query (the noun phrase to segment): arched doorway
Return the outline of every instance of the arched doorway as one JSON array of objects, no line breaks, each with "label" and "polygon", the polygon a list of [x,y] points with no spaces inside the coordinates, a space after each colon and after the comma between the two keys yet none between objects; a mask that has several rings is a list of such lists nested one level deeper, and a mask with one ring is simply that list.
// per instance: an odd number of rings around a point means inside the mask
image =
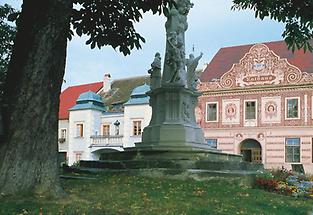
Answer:
[{"label": "arched doorway", "polygon": [[243,160],[249,162],[262,163],[262,149],[261,144],[257,141],[253,139],[246,139],[240,143],[240,151],[243,156]]}]

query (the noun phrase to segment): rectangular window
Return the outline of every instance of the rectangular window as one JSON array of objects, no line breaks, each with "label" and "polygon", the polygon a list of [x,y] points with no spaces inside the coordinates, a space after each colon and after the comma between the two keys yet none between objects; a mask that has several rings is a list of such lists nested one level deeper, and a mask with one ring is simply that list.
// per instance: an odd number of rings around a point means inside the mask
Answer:
[{"label": "rectangular window", "polygon": [[61,129],[60,132],[60,138],[65,139],[66,139],[66,129]]},{"label": "rectangular window", "polygon": [[111,135],[110,134],[110,125],[106,124],[104,125],[102,125],[102,135],[107,136]]},{"label": "rectangular window", "polygon": [[256,119],[256,102],[254,101],[246,101],[245,104],[245,119],[247,120],[252,119]]},{"label": "rectangular window", "polygon": [[213,148],[217,148],[217,139],[206,139],[207,144],[211,147]]},{"label": "rectangular window", "polygon": [[77,163],[78,162],[81,160],[82,153],[78,152],[80,153],[75,153],[75,157]]},{"label": "rectangular window", "polygon": [[141,125],[141,121],[133,121],[133,135],[136,136],[141,135],[142,131]]},{"label": "rectangular window", "polygon": [[291,163],[299,163],[300,161],[300,138],[286,138],[285,147],[285,158],[286,162]]},{"label": "rectangular window", "polygon": [[292,119],[293,118],[299,118],[299,99],[297,98],[289,98],[291,99],[286,99],[287,102],[286,107],[287,115],[286,113],[286,118]]},{"label": "rectangular window", "polygon": [[76,137],[83,137],[83,124],[79,123],[80,124],[76,124]]},{"label": "rectangular window", "polygon": [[213,121],[213,122],[215,121],[216,122],[218,117],[217,113],[218,109],[218,104],[216,103],[207,103],[207,117],[206,121]]}]

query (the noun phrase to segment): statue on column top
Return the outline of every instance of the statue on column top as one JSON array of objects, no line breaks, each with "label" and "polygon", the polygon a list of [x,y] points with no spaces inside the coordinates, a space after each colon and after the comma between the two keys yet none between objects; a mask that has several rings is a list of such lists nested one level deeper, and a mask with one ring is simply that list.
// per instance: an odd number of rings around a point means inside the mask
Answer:
[{"label": "statue on column top", "polygon": [[174,6],[164,11],[164,13],[167,18],[166,25],[165,23],[166,31],[166,49],[164,67],[162,81],[163,84],[178,84],[184,86],[186,85],[186,80],[185,57],[185,32],[188,28],[187,17],[189,11],[193,5],[189,0],[176,0],[176,7]]}]

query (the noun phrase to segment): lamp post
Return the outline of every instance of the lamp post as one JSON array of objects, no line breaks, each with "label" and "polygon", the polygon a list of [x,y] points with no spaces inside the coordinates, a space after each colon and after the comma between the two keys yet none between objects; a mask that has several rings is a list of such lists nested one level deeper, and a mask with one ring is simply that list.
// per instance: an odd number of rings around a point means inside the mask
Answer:
[{"label": "lamp post", "polygon": [[115,127],[115,134],[116,136],[119,135],[119,127],[120,123],[117,119],[114,123]]}]

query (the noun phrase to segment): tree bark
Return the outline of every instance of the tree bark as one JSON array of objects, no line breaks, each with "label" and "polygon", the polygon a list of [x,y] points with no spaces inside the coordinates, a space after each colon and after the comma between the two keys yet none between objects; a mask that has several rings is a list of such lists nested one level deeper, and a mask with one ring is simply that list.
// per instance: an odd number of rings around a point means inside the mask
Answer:
[{"label": "tree bark", "polygon": [[34,193],[40,195],[57,195],[63,192],[59,184],[58,167],[58,146],[57,142],[59,99],[64,73],[66,56],[67,36],[69,33],[70,19],[72,4],[72,0],[24,0],[22,7],[22,12],[17,22],[17,34],[9,67],[5,90],[5,96],[8,105],[5,114],[6,137],[0,148],[3,154],[0,158],[0,193],[11,195],[26,193]]}]

